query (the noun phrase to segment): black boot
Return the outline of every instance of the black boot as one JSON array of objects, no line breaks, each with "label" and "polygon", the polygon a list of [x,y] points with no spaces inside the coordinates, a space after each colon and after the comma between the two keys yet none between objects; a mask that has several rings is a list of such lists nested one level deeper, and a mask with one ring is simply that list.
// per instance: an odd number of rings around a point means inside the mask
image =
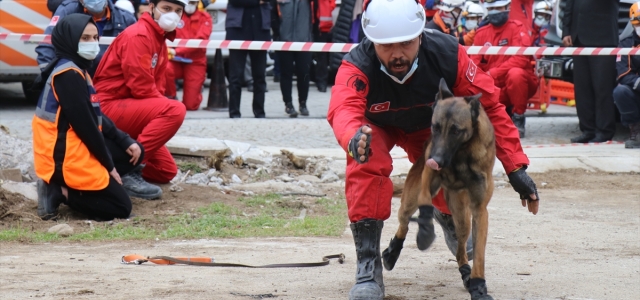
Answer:
[{"label": "black boot", "polygon": [[300,105],[299,109],[300,115],[305,116],[309,116],[309,112],[306,106],[306,101],[299,101],[299,105]]},{"label": "black boot", "polygon": [[630,136],[629,140],[625,141],[625,148],[640,148],[640,122],[636,123],[629,126],[630,130]]},{"label": "black boot", "polygon": [[481,278],[471,278],[470,281],[469,292],[471,296],[471,300],[494,300],[493,296],[488,295],[486,283],[485,279]]},{"label": "black boot", "polygon": [[49,220],[57,217],[59,205],[64,202],[65,199],[60,186],[52,183],[48,184],[41,179],[37,179],[37,187],[38,203],[37,212],[39,217],[44,220]]},{"label": "black boot", "polygon": [[288,117],[295,118],[298,116],[298,113],[293,106],[294,105],[290,102],[286,102],[288,103],[285,103],[285,113],[290,116]]},{"label": "black boot", "polygon": [[140,164],[131,171],[123,176],[121,176],[122,182],[123,187],[129,196],[134,197],[150,200],[157,199],[162,196],[162,189],[145,181],[142,177],[142,170],[144,165]]},{"label": "black boot", "polygon": [[524,114],[520,114],[514,113],[512,117],[512,120],[514,124],[518,130],[521,139],[525,137],[525,119],[526,121]]},{"label": "black boot", "polygon": [[[437,222],[441,225],[444,235],[446,244],[449,249],[454,256],[457,254],[458,240],[456,235],[454,222],[451,215],[444,214],[435,208],[434,217]],[[473,259],[473,246],[472,235],[470,235],[467,241],[466,246],[467,254],[469,262]]]},{"label": "black boot", "polygon": [[419,216],[417,221],[419,228],[416,241],[417,241],[417,246],[419,250],[424,251],[428,249],[432,244],[435,239],[435,232],[433,222],[433,217],[434,207],[430,205],[419,206]]},{"label": "black boot", "polygon": [[350,224],[356,248],[357,258],[357,263],[356,284],[350,289],[349,296],[349,300],[382,300],[384,297],[384,286],[382,272],[382,266],[380,250],[380,241],[383,224],[382,220],[366,219]]}]

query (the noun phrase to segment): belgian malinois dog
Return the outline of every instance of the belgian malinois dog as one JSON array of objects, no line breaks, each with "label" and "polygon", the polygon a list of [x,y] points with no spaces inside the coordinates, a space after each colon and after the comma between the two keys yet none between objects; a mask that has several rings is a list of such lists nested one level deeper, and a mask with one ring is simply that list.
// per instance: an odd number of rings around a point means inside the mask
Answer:
[{"label": "belgian malinois dog", "polygon": [[[432,195],[443,189],[448,207],[453,217],[458,244],[456,257],[464,285],[468,290],[473,300],[494,299],[487,294],[487,289],[484,277],[484,261],[488,227],[488,215],[487,206],[492,196],[494,185],[492,173],[496,155],[494,129],[480,103],[479,99],[481,95],[466,97],[455,97],[449,90],[444,80],[441,80],[432,118],[432,139],[426,143],[425,154],[411,168],[406,179],[398,216],[400,225],[388,248],[383,253],[384,266],[388,271],[394,267],[407,234],[410,217],[420,208],[419,229],[417,240],[419,250],[426,250],[434,240]],[[465,244],[473,227],[473,268],[470,267]]]}]

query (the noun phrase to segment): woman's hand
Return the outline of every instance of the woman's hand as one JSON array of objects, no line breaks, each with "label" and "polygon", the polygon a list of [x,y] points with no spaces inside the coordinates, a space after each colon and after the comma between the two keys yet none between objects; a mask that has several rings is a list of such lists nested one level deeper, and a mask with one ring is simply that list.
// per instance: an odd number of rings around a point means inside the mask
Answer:
[{"label": "woman's hand", "polygon": [[109,172],[112,177],[121,185],[122,185],[122,181],[119,174],[116,169],[115,167],[111,172]]},{"label": "woman's hand", "polygon": [[134,165],[136,165],[141,154],[141,150],[138,144],[137,143],[133,143],[127,148],[126,153],[132,157],[130,160],[130,162]]}]

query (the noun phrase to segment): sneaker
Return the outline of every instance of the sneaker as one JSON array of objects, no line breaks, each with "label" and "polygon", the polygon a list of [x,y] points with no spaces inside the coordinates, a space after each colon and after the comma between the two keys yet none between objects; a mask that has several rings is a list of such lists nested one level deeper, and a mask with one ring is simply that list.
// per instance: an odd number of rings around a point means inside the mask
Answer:
[{"label": "sneaker", "polygon": [[306,101],[302,101],[301,100],[299,109],[300,115],[305,116],[309,116],[309,112],[306,106]]},{"label": "sneaker", "polygon": [[[437,209],[434,209],[434,219],[439,223],[442,228],[444,235],[446,244],[452,254],[456,256],[457,252],[458,242],[457,237],[455,231],[455,227],[453,219],[451,215],[445,214],[441,212]],[[473,244],[472,235],[470,235],[467,241],[466,246],[468,259],[470,262],[473,258]]]},{"label": "sneaker", "polygon": [[285,112],[287,114],[292,118],[296,118],[298,116],[298,112],[295,109],[291,103],[286,103]]},{"label": "sneaker", "polygon": [[55,218],[58,214],[58,208],[60,204],[64,202],[64,197],[61,190],[60,186],[53,184],[49,184],[45,183],[42,179],[37,179],[37,185],[38,205],[37,212],[39,217],[44,220],[49,220]]},{"label": "sneaker", "polygon": [[125,175],[121,177],[123,186],[129,196],[134,197],[150,200],[159,199],[162,195],[162,189],[145,181],[142,177],[142,171],[143,165],[139,165],[130,172]]},{"label": "sneaker", "polygon": [[521,139],[525,137],[525,116],[520,114],[514,113],[512,117],[512,120],[514,124],[517,128]]}]

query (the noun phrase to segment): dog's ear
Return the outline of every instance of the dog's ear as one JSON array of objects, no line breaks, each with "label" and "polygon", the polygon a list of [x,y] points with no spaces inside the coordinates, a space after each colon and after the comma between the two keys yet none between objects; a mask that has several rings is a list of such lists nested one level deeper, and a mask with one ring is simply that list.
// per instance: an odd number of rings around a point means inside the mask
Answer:
[{"label": "dog's ear", "polygon": [[446,99],[449,98],[454,97],[454,96],[448,88],[448,87],[444,78],[441,78],[439,85],[439,91],[436,95],[436,102],[440,100]]},{"label": "dog's ear", "polygon": [[480,103],[479,99],[480,99],[482,95],[480,92],[480,94],[469,96],[464,97],[465,101],[469,104],[473,121],[476,122],[478,118],[479,114],[480,107]]}]

